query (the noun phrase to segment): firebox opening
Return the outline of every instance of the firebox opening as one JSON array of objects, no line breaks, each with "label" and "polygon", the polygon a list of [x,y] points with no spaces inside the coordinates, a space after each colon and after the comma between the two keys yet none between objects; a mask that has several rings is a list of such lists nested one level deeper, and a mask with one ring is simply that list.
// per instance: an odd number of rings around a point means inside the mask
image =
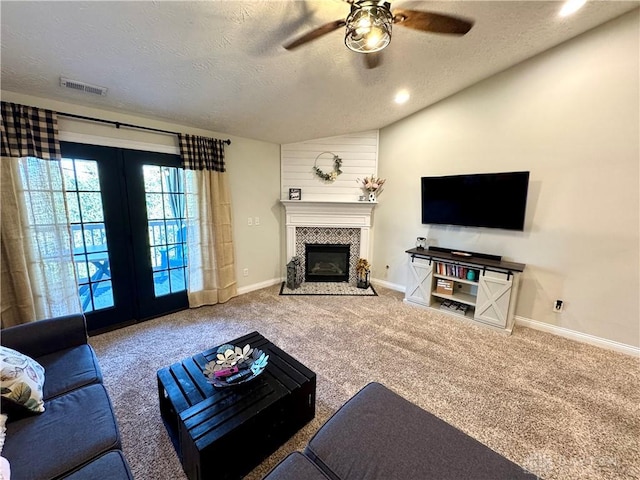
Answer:
[{"label": "firebox opening", "polygon": [[349,282],[349,269],[350,245],[336,244],[305,244],[305,282]]}]

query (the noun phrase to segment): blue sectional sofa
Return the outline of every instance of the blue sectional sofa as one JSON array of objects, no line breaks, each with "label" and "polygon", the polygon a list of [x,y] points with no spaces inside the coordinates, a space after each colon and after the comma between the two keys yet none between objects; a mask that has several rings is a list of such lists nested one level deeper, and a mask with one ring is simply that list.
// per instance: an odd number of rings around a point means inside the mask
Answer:
[{"label": "blue sectional sofa", "polygon": [[[102,375],[94,352],[88,343],[84,315],[71,316],[39,321],[2,330],[0,337],[1,344],[28,356],[40,363],[45,368],[45,381],[43,389],[45,409],[44,413],[18,415],[14,409],[8,410],[9,418],[6,427],[6,438],[2,454],[10,462],[12,478],[36,480],[62,479],[83,480],[95,479],[108,480],[133,479],[132,475],[121,450],[121,439],[111,403],[102,381]],[[7,411],[5,402],[2,409],[3,413]]]},{"label": "blue sectional sofa", "polygon": [[266,476],[263,480],[352,480],[373,479],[396,480],[416,479],[425,480],[459,480],[463,479],[486,480],[533,480],[539,478],[447,423],[406,400],[379,383],[369,383],[334,414],[314,436],[303,451],[290,454]]}]

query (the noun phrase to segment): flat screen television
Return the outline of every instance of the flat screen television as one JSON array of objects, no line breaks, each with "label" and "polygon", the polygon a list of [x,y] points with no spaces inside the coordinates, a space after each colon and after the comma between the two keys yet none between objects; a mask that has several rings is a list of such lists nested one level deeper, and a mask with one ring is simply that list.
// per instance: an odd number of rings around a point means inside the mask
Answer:
[{"label": "flat screen television", "polygon": [[428,177],[421,177],[422,224],[440,224],[494,228],[523,231],[528,189],[529,172],[505,172],[497,173]]}]

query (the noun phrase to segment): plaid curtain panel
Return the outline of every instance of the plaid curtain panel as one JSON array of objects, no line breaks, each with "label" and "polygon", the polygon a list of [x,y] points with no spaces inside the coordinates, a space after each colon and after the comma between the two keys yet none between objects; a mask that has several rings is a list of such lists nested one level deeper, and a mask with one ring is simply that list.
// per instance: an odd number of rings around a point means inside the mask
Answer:
[{"label": "plaid curtain panel", "polygon": [[178,134],[180,151],[182,166],[184,169],[197,170],[207,170],[219,172],[225,172],[224,153],[224,141],[206,137],[184,134]]},{"label": "plaid curtain panel", "polygon": [[57,116],[56,112],[1,101],[1,115],[0,130],[2,149],[2,156],[15,158],[32,157],[48,160],[60,160],[61,156],[58,132]]}]

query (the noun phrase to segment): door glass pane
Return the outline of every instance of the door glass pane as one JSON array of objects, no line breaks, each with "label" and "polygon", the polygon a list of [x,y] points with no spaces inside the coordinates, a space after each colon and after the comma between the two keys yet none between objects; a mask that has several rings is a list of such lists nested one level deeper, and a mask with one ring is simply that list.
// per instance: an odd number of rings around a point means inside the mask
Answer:
[{"label": "door glass pane", "polygon": [[176,244],[167,246],[167,261],[171,267],[181,267],[186,266],[185,263],[184,249],[182,244]]},{"label": "door glass pane", "polygon": [[80,202],[80,206],[82,213],[82,222],[104,222],[102,200],[100,192],[97,192],[79,192],[78,194]]},{"label": "door glass pane", "polygon": [[174,293],[180,291],[185,290],[185,273],[183,268],[179,268],[177,269],[171,269],[170,274],[171,292]]},{"label": "door glass pane", "polygon": [[111,307],[114,305],[113,290],[111,281],[101,281],[94,284],[96,293],[94,300],[95,310]]},{"label": "door glass pane", "polygon": [[145,190],[148,193],[162,193],[161,178],[161,167],[153,165],[143,165],[143,174],[144,178]]},{"label": "door glass pane", "polygon": [[84,244],[88,252],[96,252],[108,250],[104,223],[90,223],[82,222],[83,232]]},{"label": "door glass pane", "polygon": [[146,194],[146,202],[147,216],[149,220],[160,220],[164,218],[164,214],[162,194]]},{"label": "door glass pane", "polygon": [[165,226],[163,221],[150,221],[148,226],[149,234],[149,243],[151,246],[160,245],[165,242],[166,234]]},{"label": "door glass pane", "polygon": [[89,277],[87,264],[86,261],[86,256],[82,255],[74,255],[74,263],[75,261],[77,280],[78,284],[85,284],[89,282],[88,276]]},{"label": "door glass pane", "polygon": [[96,161],[78,160],[74,160],[75,169],[77,185],[79,191],[87,191],[91,192],[100,191],[100,187],[99,180],[97,163]]},{"label": "door glass pane", "polygon": [[75,176],[74,161],[69,159],[62,159],[61,165],[62,163],[63,177],[65,190],[77,190],[77,184]]},{"label": "door glass pane", "polygon": [[73,223],[81,223],[80,216],[80,209],[78,201],[78,197],[76,192],[70,192],[66,194],[66,199],[69,217],[69,221]]},{"label": "door glass pane", "polygon": [[159,167],[146,164],[143,168],[150,248],[149,252],[153,271],[154,293],[156,297],[178,292],[185,290],[186,240],[185,214],[184,209],[183,170],[175,167]]},{"label": "door glass pane", "polygon": [[166,254],[167,249],[166,245],[162,245],[157,247],[150,247],[151,261],[151,266],[154,271],[161,270],[166,270],[166,263],[167,265]]},{"label": "door glass pane", "polygon": [[114,306],[113,290],[111,282],[110,263],[104,220],[103,207],[96,161],[67,159],[62,159],[65,187],[67,191],[66,200],[70,212],[72,241],[77,280],[83,311],[89,312]]},{"label": "door glass pane", "polygon": [[92,278],[94,277],[98,278],[102,280],[110,279],[111,277],[108,260],[108,252],[103,252],[99,253],[91,253],[87,255],[87,259],[89,263],[89,274]]},{"label": "door glass pane", "polygon": [[164,210],[165,218],[173,219],[178,217],[175,216],[180,214],[176,211],[180,208],[180,203],[176,201],[176,197],[182,199],[183,195],[171,193],[171,194],[163,194]]},{"label": "door glass pane", "polygon": [[179,187],[175,186],[175,182],[171,182],[171,179],[174,174],[175,168],[169,167],[162,167],[162,186],[163,192],[168,193],[185,193],[179,191]]}]

